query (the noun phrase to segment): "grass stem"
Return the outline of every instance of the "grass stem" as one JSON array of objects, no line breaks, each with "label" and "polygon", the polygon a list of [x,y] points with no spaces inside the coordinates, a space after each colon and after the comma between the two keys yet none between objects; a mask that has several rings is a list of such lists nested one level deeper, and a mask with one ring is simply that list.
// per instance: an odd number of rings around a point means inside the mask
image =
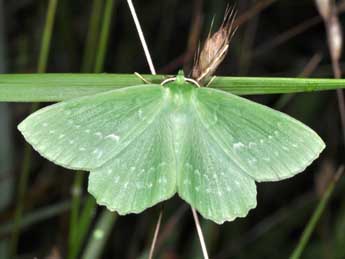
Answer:
[{"label": "grass stem", "polygon": [[112,230],[117,217],[117,214],[104,209],[101,214],[99,219],[93,231],[87,244],[84,252],[81,258],[84,259],[97,259],[101,256],[104,249],[104,247]]},{"label": "grass stem", "polygon": [[343,173],[344,169],[344,166],[341,166],[337,171],[331,182],[329,184],[320,201],[313,214],[305,228],[302,234],[296,247],[289,258],[292,259],[297,259],[301,258],[301,256],[305,248],[308,243],[313,232],[316,227],[318,222],[320,219],[333,192],[338,181]]},{"label": "grass stem", "polygon": [[[18,185],[18,190],[17,205],[15,211],[13,232],[11,237],[10,250],[10,258],[14,258],[16,256],[20,233],[20,229],[24,207],[25,195],[27,191],[28,184],[28,180],[30,175],[30,166],[31,162],[32,150],[30,146],[26,143],[24,150],[24,158],[20,177]],[[49,53],[52,34],[58,0],[50,0],[48,6],[42,39],[37,71],[40,73],[44,73],[46,70]],[[31,108],[31,112],[32,112],[38,109],[39,105],[38,103],[34,103]]]},{"label": "grass stem", "polygon": [[115,2],[114,0],[106,0],[103,17],[104,17],[102,23],[99,42],[98,49],[94,71],[95,73],[99,73],[103,71],[104,64],[105,60],[105,54],[107,49],[107,45],[109,38],[110,27],[111,23],[111,19],[113,15],[113,11]]},{"label": "grass stem", "polygon": [[133,4],[132,1],[133,0],[127,0],[128,5],[136,27],[139,37],[143,47],[146,58],[147,61],[151,72],[151,74],[156,75],[156,71],[154,66],[152,60],[147,44],[139,21]]}]

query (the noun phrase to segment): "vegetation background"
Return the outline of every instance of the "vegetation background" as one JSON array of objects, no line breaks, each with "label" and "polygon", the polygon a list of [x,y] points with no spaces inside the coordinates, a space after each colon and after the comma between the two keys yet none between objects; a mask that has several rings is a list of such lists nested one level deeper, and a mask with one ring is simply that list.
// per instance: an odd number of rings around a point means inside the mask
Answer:
[{"label": "vegetation background", "polygon": [[[26,163],[24,141],[15,126],[30,113],[31,104],[15,103],[0,103],[0,258],[8,258],[8,254],[21,258],[145,258],[149,250],[161,206],[150,208],[141,214],[122,217],[107,214],[89,198],[86,189],[87,177],[82,177],[83,173],[75,173],[56,166],[34,153]],[[251,96],[250,99],[273,107],[289,114],[315,129],[328,145],[321,157],[302,173],[291,179],[275,183],[262,183],[258,185],[258,206],[246,218],[219,225],[200,219],[211,259],[234,258],[287,258],[298,244],[300,237],[320,202],[339,167],[344,163],[344,142],[336,95],[333,91],[292,95],[269,95]],[[332,67],[324,24],[313,1],[261,0],[241,0],[236,3],[239,28],[231,43],[230,53],[218,71],[217,75],[238,76],[293,77],[333,77]],[[145,57],[131,16],[126,1],[92,0],[58,0],[56,8],[56,14],[46,72],[66,72],[149,73]],[[162,1],[147,0],[134,2],[158,73],[175,74],[182,66],[188,73],[198,43],[207,36],[213,17],[215,29],[221,23],[226,6],[233,2],[216,0],[212,1],[195,0],[189,1],[166,0]],[[41,50],[41,41],[49,0],[0,0],[0,73],[35,73]],[[182,200],[176,197],[164,203],[163,219],[155,251],[156,258],[168,259],[189,258],[201,258],[201,251],[191,212]],[[336,184],[329,202],[307,245],[302,258],[345,258],[345,181],[341,178]],[[345,1],[338,1],[340,22],[344,22]],[[27,190],[23,186],[23,164],[29,169]],[[109,29],[109,38],[101,28]],[[105,45],[99,44],[99,39],[103,37]],[[98,52],[104,50],[104,61]]]}]

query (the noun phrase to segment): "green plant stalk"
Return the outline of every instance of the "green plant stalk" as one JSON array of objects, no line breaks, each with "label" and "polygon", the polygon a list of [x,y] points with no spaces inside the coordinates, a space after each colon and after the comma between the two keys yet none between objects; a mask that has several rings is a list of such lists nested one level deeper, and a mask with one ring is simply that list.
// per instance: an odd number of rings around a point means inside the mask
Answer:
[{"label": "green plant stalk", "polygon": [[[0,102],[33,102],[37,101],[44,102],[52,102],[61,101],[82,96],[89,95],[144,83],[139,77],[133,74],[5,74],[0,76]],[[240,77],[216,77],[209,87],[215,88],[238,95],[269,94],[294,93],[330,90],[341,89],[345,88],[345,79],[324,79],[290,78]],[[164,75],[142,75],[145,79],[158,84],[162,82],[168,76]]]},{"label": "green plant stalk", "polygon": [[94,199],[90,194],[86,200],[83,210],[79,218],[78,226],[73,244],[71,245],[70,250],[68,253],[68,257],[69,259],[74,258],[78,258],[81,248],[84,242],[94,215],[95,215],[96,203]]},{"label": "green plant stalk", "polygon": [[338,170],[333,179],[329,184],[320,201],[313,214],[304,230],[296,247],[289,258],[292,259],[297,259],[301,258],[301,256],[317,224],[320,219],[333,192],[338,181],[344,170],[343,166],[338,169]]},{"label": "green plant stalk", "polygon": [[[87,35],[86,43],[81,71],[85,73],[86,72],[91,72],[95,59],[100,27],[100,19],[102,15],[103,0],[93,0],[91,16],[90,15],[89,29]],[[72,205],[70,217],[69,235],[68,252],[68,258],[72,259],[76,257],[75,253],[80,249],[76,246],[80,245],[78,232],[79,228],[78,220],[79,218],[80,203],[82,192],[82,188],[85,176],[82,172],[78,171],[74,178],[72,189]]]},{"label": "green plant stalk", "polygon": [[109,34],[111,26],[111,19],[113,14],[114,4],[114,0],[106,0],[103,17],[102,25],[100,34],[100,38],[98,48],[96,59],[96,61],[94,69],[95,73],[99,73],[103,70],[105,58],[106,51],[107,49],[107,45],[109,38]]},{"label": "green plant stalk", "polygon": [[117,215],[116,213],[108,211],[109,210],[104,209],[92,233],[88,242],[85,250],[81,258],[84,259],[95,259],[100,258],[101,255],[106,242],[111,232],[113,226],[115,222]]},{"label": "green plant stalk", "polygon": [[102,16],[102,14],[103,0],[93,0],[92,8],[92,12],[90,17],[89,28],[86,41],[86,45],[82,64],[82,68],[81,71],[85,73],[92,71],[94,65],[95,57],[96,54],[95,51],[97,48],[97,44],[99,35],[100,19]]},{"label": "green plant stalk", "polygon": [[[13,232],[11,237],[10,250],[10,258],[16,257],[17,252],[17,248],[19,239],[21,222],[24,206],[25,194],[27,190],[28,181],[30,172],[30,165],[31,161],[32,151],[31,147],[26,143],[24,150],[24,158],[22,168],[18,186],[18,191],[17,206],[15,210]],[[42,39],[37,71],[41,73],[45,72],[50,48],[51,38],[55,17],[58,0],[50,0],[48,6]],[[38,103],[34,103],[31,108],[31,112],[32,112],[38,109],[39,105]]]},{"label": "green plant stalk", "polygon": [[78,171],[77,171],[74,177],[74,179],[72,189],[72,203],[70,215],[69,235],[68,246],[68,258],[74,258],[70,256],[74,250],[73,246],[74,246],[76,242],[78,237],[79,221],[79,214],[81,199],[82,192],[82,188],[84,177],[84,172]]}]

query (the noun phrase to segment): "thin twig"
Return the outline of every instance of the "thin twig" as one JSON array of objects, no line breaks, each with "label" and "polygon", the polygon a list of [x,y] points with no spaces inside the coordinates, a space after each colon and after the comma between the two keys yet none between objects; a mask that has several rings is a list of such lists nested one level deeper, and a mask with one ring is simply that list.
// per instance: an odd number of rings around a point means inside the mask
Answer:
[{"label": "thin twig", "polygon": [[192,206],[191,208],[192,212],[196,227],[200,242],[200,243],[202,250],[204,258],[205,259],[209,259],[209,258],[205,242],[203,234],[201,228],[199,220],[196,212],[194,208]]},{"label": "thin twig", "polygon": [[159,231],[160,229],[163,213],[163,208],[161,208],[160,211],[158,220],[156,226],[153,239],[152,242],[149,254],[149,259],[152,259],[153,257],[154,252],[158,236]]},{"label": "thin twig", "polygon": [[133,0],[127,0],[128,5],[136,27],[140,40],[142,44],[149,67],[151,72],[151,74],[155,75],[156,73],[148,47],[146,43],[144,35],[139,21],[134,7],[132,1]]}]

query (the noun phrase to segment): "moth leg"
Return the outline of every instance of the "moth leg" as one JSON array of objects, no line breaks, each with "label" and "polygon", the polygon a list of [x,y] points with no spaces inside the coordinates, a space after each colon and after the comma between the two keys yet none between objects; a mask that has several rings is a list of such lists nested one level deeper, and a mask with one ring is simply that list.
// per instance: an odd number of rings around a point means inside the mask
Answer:
[{"label": "moth leg", "polygon": [[134,72],[135,75],[147,84],[152,84],[152,82],[144,78],[143,76],[136,72]]},{"label": "moth leg", "polygon": [[215,79],[216,77],[217,76],[213,76],[206,85],[205,87],[209,87]]}]

